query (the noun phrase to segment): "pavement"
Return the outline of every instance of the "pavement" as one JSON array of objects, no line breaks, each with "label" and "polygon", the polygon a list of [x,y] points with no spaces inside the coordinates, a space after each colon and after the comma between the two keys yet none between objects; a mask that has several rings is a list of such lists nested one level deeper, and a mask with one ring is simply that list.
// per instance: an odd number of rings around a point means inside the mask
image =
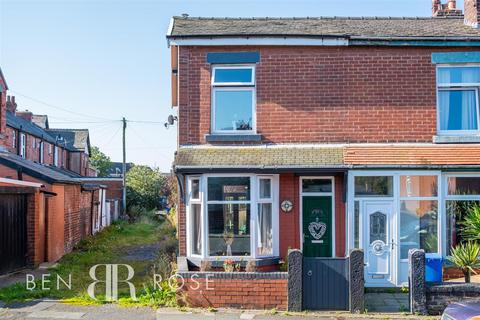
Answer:
[{"label": "pavement", "polygon": [[303,319],[323,319],[321,320],[352,319],[358,320],[365,319],[425,319],[424,317],[412,316],[405,313],[369,313],[365,315],[353,315],[347,312],[311,312],[293,313],[270,311],[250,311],[230,309],[211,310],[207,309],[196,309],[182,310],[171,308],[161,308],[157,310],[146,307],[122,307],[115,304],[95,305],[87,306],[66,304],[58,301],[44,299],[27,302],[17,303],[6,305],[0,302],[0,319],[48,320],[63,319],[74,320],[78,319],[85,320],[116,320],[120,319],[125,320],[156,320],[166,319],[170,320],[225,319],[254,320]]}]

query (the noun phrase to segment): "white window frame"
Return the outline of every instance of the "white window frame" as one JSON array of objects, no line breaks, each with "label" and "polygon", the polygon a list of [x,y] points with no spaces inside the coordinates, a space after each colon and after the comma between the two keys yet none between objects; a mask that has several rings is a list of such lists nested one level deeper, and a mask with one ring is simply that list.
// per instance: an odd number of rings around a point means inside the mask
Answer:
[{"label": "white window frame", "polygon": [[444,187],[442,189],[442,201],[441,205],[439,205],[444,213],[442,220],[442,232],[443,236],[442,247],[442,257],[448,257],[449,248],[446,247],[447,241],[446,218],[447,220],[447,201],[453,200],[462,201],[480,201],[480,195],[448,195],[448,177],[465,177],[480,178],[480,174],[476,173],[461,172],[457,173],[442,173],[442,183]]},{"label": "white window frame", "polygon": [[[188,257],[193,257],[200,258],[211,261],[229,259],[235,259],[233,260],[278,257],[279,255],[279,215],[280,215],[278,202],[279,190],[279,180],[278,175],[235,174],[204,174],[202,175],[196,175],[187,177],[187,182],[186,219],[187,230],[185,239]],[[240,256],[209,256],[208,208],[208,204],[223,203],[223,201],[208,201],[208,177],[250,177],[250,200],[246,201],[233,201],[229,203],[250,203],[250,255]],[[260,256],[256,254],[258,238],[258,205],[259,201],[258,190],[258,179],[263,179],[270,178],[272,183],[271,188],[272,202],[273,251],[273,255],[265,256]],[[202,218],[202,252],[201,256],[191,254],[191,237],[190,201],[190,181],[200,178],[201,220]],[[263,202],[267,199],[261,199]]]},{"label": "white window frame", "polygon": [[[480,67],[479,64],[443,64],[437,66],[436,71],[436,96],[437,100],[436,107],[437,135],[455,136],[480,135],[480,108],[479,95],[480,83],[444,83],[442,84],[438,83],[439,75],[439,70],[443,68]],[[474,90],[476,95],[477,126],[477,130],[442,130],[440,124],[441,124],[440,113],[440,99],[439,95],[440,91],[458,91],[461,90],[467,91],[470,90]]]},{"label": "white window frame", "polygon": [[[256,65],[212,65],[211,90],[211,130],[213,134],[232,135],[236,135],[240,134],[245,135],[252,134],[256,134],[256,83],[255,79],[256,75]],[[248,91],[252,92],[252,130],[217,130],[215,120],[215,111],[216,107],[215,94],[218,91]],[[250,82],[214,82],[215,76],[217,70],[225,70],[228,69],[252,69],[252,77]]]},{"label": "white window frame", "polygon": [[44,143],[42,140],[39,144],[39,160],[42,165],[44,162]]},{"label": "white window frame", "polygon": [[[203,200],[203,191],[202,187],[203,185],[202,181],[201,176],[189,176],[187,179],[187,192],[186,215],[187,213],[186,223],[187,237],[186,235],[187,245],[187,256],[196,257],[202,257],[204,254],[204,229],[203,224],[204,219]],[[200,204],[200,210],[201,227],[200,225],[201,233],[201,250],[200,254],[193,254],[192,249],[192,242],[191,235],[193,235],[193,225],[191,220],[191,216],[192,212],[191,208],[193,204]],[[192,198],[192,181],[197,180],[199,181],[199,199]]]},{"label": "white window frame", "polygon": [[55,167],[56,166],[58,166],[59,161],[58,156],[59,158],[58,151],[58,146],[54,146],[54,153],[53,157]]},{"label": "white window frame", "polygon": [[[444,255],[445,231],[445,212],[444,208],[445,204],[444,199],[442,195],[444,182],[441,171],[437,170],[417,170],[419,171],[411,170],[351,170],[348,175],[347,216],[347,246],[348,250],[354,249],[354,204],[355,200],[359,200],[360,209],[359,222],[359,243],[363,250],[364,240],[364,231],[362,206],[364,201],[391,201],[393,206],[393,235],[396,241],[395,248],[392,253],[392,280],[398,286],[402,284],[400,281],[400,271],[403,265],[407,264],[408,259],[400,259],[400,200],[427,200],[430,198],[434,198],[438,201],[437,232],[437,249],[438,253]],[[355,188],[354,179],[358,176],[393,176],[393,196],[376,197],[354,196]],[[438,185],[437,188],[437,197],[405,197],[400,197],[400,176],[409,176],[436,176]]]},{"label": "white window frame", "polygon": [[[300,176],[299,179],[299,197],[300,201],[299,212],[299,218],[300,238],[301,250],[303,250],[304,237],[303,230],[303,196],[311,196],[313,197],[318,196],[330,196],[332,203],[332,240],[332,257],[336,257],[336,224],[335,217],[336,219],[335,196],[335,176]],[[303,180],[327,180],[331,181],[332,191],[330,192],[303,192]]]},{"label": "white window frame", "polygon": [[13,148],[17,148],[18,147],[17,144],[16,132],[17,131],[13,130],[12,137],[12,146]]},{"label": "white window frame", "polygon": [[[256,233],[255,237],[256,239],[254,248],[256,257],[269,257],[273,255],[275,250],[275,238],[276,236],[274,224],[275,223],[274,214],[275,216],[274,207],[274,182],[272,176],[262,176],[260,175],[256,177],[257,193],[257,200],[255,204],[257,212],[256,213],[257,217],[255,217],[256,223],[255,222]],[[272,226],[273,242],[272,255],[260,255],[256,253],[259,243],[260,245],[260,225],[258,222],[258,208],[259,204],[271,204],[272,216]],[[260,180],[270,180],[270,197],[266,198],[262,198],[260,195]]]},{"label": "white window frame", "polygon": [[19,154],[22,158],[26,158],[26,135],[24,133],[20,133],[20,143]]}]

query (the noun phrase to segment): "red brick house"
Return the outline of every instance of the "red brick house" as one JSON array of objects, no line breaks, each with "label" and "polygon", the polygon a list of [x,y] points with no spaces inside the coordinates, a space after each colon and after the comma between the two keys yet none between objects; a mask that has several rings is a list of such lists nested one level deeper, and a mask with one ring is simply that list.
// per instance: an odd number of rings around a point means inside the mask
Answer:
[{"label": "red brick house", "polygon": [[479,115],[480,61],[479,0],[465,1],[465,15],[455,7],[455,0],[445,4],[433,0],[431,17],[407,18],[198,18],[185,16],[173,18],[167,36],[172,55],[172,104],[178,111],[178,148],[173,166],[182,191],[179,203],[179,227],[180,255],[187,258],[192,269],[207,260],[220,265],[225,258],[254,261],[258,268],[275,269],[290,247],[302,249],[305,256],[342,257],[355,247],[365,251],[365,278],[367,286],[400,286],[407,281],[407,255],[409,249],[419,248],[448,257],[451,246],[461,241],[458,226],[468,205],[480,202],[480,124]]},{"label": "red brick house", "polygon": [[[106,181],[94,176],[94,172],[89,164],[90,143],[88,129],[49,129],[47,116],[36,116],[28,111],[18,112],[15,97],[6,97],[8,87],[0,69],[0,91],[1,97],[0,120],[0,231],[0,274],[11,272],[26,267],[34,267],[43,262],[54,262],[73,249],[74,245],[87,236],[95,233],[118,217],[118,204],[120,200],[116,195],[122,180]],[[111,214],[115,203],[117,215]],[[112,188],[108,195],[107,188]]]}]

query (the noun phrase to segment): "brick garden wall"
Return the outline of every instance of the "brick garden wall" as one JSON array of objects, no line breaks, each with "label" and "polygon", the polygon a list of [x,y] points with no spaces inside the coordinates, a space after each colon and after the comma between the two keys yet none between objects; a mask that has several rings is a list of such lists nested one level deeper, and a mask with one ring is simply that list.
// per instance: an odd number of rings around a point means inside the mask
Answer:
[{"label": "brick garden wall", "polygon": [[[431,63],[431,53],[446,50],[437,48],[333,47],[183,47],[179,49],[179,144],[205,144],[205,134],[210,133],[211,105],[211,66],[205,62],[207,52],[250,51],[259,51],[261,57],[256,69],[257,89],[257,132],[263,136],[263,142],[279,143],[392,142],[431,142],[436,132],[436,84],[435,65]],[[449,51],[475,49],[462,48]]]},{"label": "brick garden wall", "polygon": [[440,315],[449,304],[455,302],[463,302],[472,301],[480,303],[480,284],[476,283],[472,283],[468,284],[464,283],[445,283],[437,285],[427,286],[426,295],[426,302],[428,313],[431,315]]},{"label": "brick garden wall", "polygon": [[[270,309],[275,308],[281,310],[287,310],[288,289],[287,286],[287,272],[263,273],[255,273],[235,272],[231,273],[221,272],[186,272],[179,274],[185,279],[185,283],[179,294],[179,302],[194,307],[211,307],[218,308],[229,307],[249,309]],[[194,274],[198,275],[192,279]],[[208,280],[205,275],[209,275]]]}]

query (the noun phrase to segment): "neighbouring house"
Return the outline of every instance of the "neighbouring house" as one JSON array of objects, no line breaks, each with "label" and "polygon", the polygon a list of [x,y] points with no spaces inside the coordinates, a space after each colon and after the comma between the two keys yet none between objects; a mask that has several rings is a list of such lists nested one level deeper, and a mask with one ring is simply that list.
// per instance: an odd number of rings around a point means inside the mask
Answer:
[{"label": "neighbouring house", "polygon": [[179,256],[186,257],[190,269],[198,269],[208,262],[220,268],[226,259],[254,264],[258,270],[278,270],[279,259],[285,259],[289,247],[301,249],[305,257],[346,257],[353,248],[364,249],[366,287],[397,287],[407,283],[408,249],[419,248],[448,257],[451,247],[463,240],[459,230],[467,206],[480,202],[480,120],[479,100],[480,78],[480,31],[477,27],[480,16],[480,0],[465,0],[464,16],[452,0],[446,5],[434,0],[432,17],[231,18],[173,17],[167,34],[172,66],[172,106],[178,109],[178,144],[173,169],[179,181],[180,193],[178,220]]},{"label": "neighbouring house", "polygon": [[46,131],[51,135],[56,138],[56,140],[65,145],[65,148],[69,150],[68,168],[73,171],[83,176],[97,176],[93,172],[89,164],[90,144],[89,133],[88,129],[56,129],[50,128]]},{"label": "neighbouring house", "polygon": [[[111,162],[111,164],[107,172],[107,177],[114,178],[120,178],[122,177],[122,173],[123,167],[122,169],[123,163],[121,162]],[[126,163],[126,174],[134,165],[133,163]]]},{"label": "neighbouring house", "polygon": [[74,245],[87,236],[92,235],[118,218],[120,199],[117,194],[122,185],[122,181],[106,181],[95,177],[96,173],[89,165],[90,141],[87,129],[49,129],[47,116],[37,116],[29,111],[18,111],[15,97],[7,97],[7,86],[0,69],[0,91],[1,97],[0,120],[0,231],[0,274],[8,273],[26,267],[34,267],[43,262],[54,262],[73,249]]}]

